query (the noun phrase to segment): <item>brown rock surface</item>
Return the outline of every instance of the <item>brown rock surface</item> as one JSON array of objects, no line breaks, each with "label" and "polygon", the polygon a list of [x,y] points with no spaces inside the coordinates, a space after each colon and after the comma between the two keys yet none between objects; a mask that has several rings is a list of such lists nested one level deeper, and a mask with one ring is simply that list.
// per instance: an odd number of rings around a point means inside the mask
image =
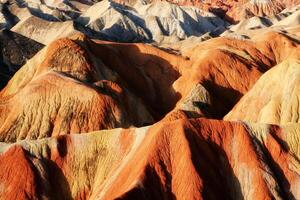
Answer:
[{"label": "brown rock surface", "polygon": [[248,1],[242,0],[244,1],[240,1],[234,5],[232,9],[228,12],[228,16],[234,20],[232,21],[240,21],[240,20],[249,18],[255,16],[273,16],[280,13],[283,10],[288,7],[284,2],[276,0],[252,0]]}]

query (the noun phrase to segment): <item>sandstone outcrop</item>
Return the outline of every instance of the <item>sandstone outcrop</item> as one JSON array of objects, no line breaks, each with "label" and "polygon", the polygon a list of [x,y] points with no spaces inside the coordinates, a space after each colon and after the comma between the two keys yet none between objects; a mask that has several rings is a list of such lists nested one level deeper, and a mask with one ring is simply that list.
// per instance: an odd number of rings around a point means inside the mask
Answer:
[{"label": "sandstone outcrop", "polygon": [[160,42],[164,40],[171,41],[175,41],[186,38],[192,35],[199,36],[208,32],[212,32],[218,29],[225,28],[228,24],[228,23],[211,13],[192,7],[182,7],[166,2],[156,2],[151,4],[145,5],[139,3],[132,7],[128,7],[109,1],[102,1],[93,5],[76,20],[80,24],[93,30],[97,38],[98,33],[103,37],[109,38],[115,41],[121,41],[125,42],[132,41],[153,41]]}]

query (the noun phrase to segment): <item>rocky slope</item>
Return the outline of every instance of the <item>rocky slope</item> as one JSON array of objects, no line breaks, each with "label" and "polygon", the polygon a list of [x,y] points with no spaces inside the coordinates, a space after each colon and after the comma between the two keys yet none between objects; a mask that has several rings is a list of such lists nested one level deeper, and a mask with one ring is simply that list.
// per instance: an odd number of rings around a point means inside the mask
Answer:
[{"label": "rocky slope", "polygon": [[[280,1],[275,0],[261,1],[245,1],[247,0],[219,2],[221,1],[204,1],[206,2],[190,1],[177,2],[169,1],[111,1],[107,0],[96,2],[86,0],[76,1],[33,1],[31,0],[21,1],[10,0],[0,4],[0,28],[12,29],[13,31],[44,44],[48,44],[56,39],[68,36],[77,32],[81,32],[93,38],[125,42],[140,42],[173,43],[187,38],[191,36],[199,37],[208,33],[213,37],[218,36],[227,29],[232,21],[244,23],[243,21],[253,17],[271,17],[280,20],[292,13],[289,9],[293,8],[300,3],[297,1]],[[267,22],[263,19],[261,23],[265,26],[270,26],[273,22]],[[248,27],[253,27],[253,25],[248,25]]]},{"label": "rocky slope", "polygon": [[[1,103],[0,107],[2,124],[0,134],[1,141],[14,141],[18,139],[47,137],[60,134],[86,132],[96,130],[134,125],[139,126],[153,122],[152,117],[140,100],[127,90],[122,88],[112,81],[119,79],[117,75],[109,69],[99,60],[89,57],[89,52],[74,41],[67,39],[61,39],[41,51],[32,59],[28,61],[1,92]],[[80,44],[80,38],[76,41]]]},{"label": "rocky slope", "polygon": [[21,139],[34,139],[64,134],[86,132],[103,129],[109,129],[118,127],[141,126],[152,123],[162,118],[169,112],[183,111],[190,117],[196,117],[203,116],[211,118],[222,118],[253,85],[262,74],[274,65],[292,57],[298,58],[298,43],[281,34],[275,33],[268,33],[265,38],[253,42],[222,38],[212,39],[202,43],[181,55],[172,54],[149,45],[141,44],[125,44],[91,40],[82,35],[76,36],[72,39],[61,39],[51,43],[26,63],[14,76],[0,94],[0,137],[1,141],[11,142]]},{"label": "rocky slope", "polygon": [[299,59],[288,59],[273,68],[264,74],[257,82],[254,86],[239,102],[230,113],[226,115],[225,119],[230,120],[241,120],[246,121],[267,123],[276,124],[285,124],[291,122],[299,123],[299,104],[298,100],[299,90],[299,75],[300,66]]},{"label": "rocky slope", "polygon": [[87,2],[83,2],[85,6],[73,2],[53,2],[47,1],[43,2],[27,1],[20,3],[12,1],[1,5],[7,12],[3,12],[4,18],[3,27],[9,28],[13,27],[12,30],[18,33],[42,43],[47,44],[61,37],[65,37],[69,34],[79,31],[84,33],[92,37],[117,41],[146,41],[150,42],[152,41],[161,42],[165,40],[170,41],[175,41],[186,38],[192,35],[199,36],[205,33],[215,31],[217,35],[229,24],[212,13],[193,7],[182,7],[166,2],[157,2],[145,5],[141,2],[137,2],[136,4],[129,7],[112,1],[105,0],[97,3]]},{"label": "rocky slope", "polygon": [[[300,0],[282,0],[284,1],[276,0],[228,0],[224,1],[220,0],[207,0],[203,1],[193,0],[169,0],[167,1],[177,5],[188,6],[194,6],[199,8],[213,13],[218,16],[227,20],[233,23],[236,23],[242,20],[255,16],[266,17],[270,17],[278,14],[285,9],[292,8],[300,3]],[[152,1],[146,1],[149,2],[154,2]],[[122,0],[126,2],[126,0]]]},{"label": "rocky slope", "polygon": [[163,36],[169,36],[171,40],[175,40],[183,39],[192,35],[197,36],[201,35],[205,33],[215,31],[216,29],[225,28],[227,23],[213,14],[191,7],[180,7],[176,5],[165,2],[158,2],[148,5],[138,4],[131,8],[128,8],[112,2],[106,1],[102,1],[92,6],[77,19],[78,23],[90,28],[92,30],[97,34],[104,34],[105,36],[114,40],[123,41],[151,41],[153,40],[159,42],[162,40],[168,40],[168,38],[163,38]]},{"label": "rocky slope", "polygon": [[[131,1],[47,0],[39,1],[1,0],[0,29],[7,29],[0,32],[0,82],[0,200],[27,199],[96,199],[191,199],[208,200],[231,199],[272,199],[293,200],[300,199],[300,142],[299,109],[300,43],[299,8],[297,0],[251,1],[244,0],[232,1]],[[240,23],[231,26],[224,18]]]},{"label": "rocky slope", "polygon": [[[38,199],[42,198],[61,199],[185,199],[299,199],[299,188],[300,174],[299,151],[299,125],[295,124],[282,128],[275,126],[249,124],[201,119],[196,120],[180,120],[169,122],[159,123],[153,126],[136,129],[117,129],[110,131],[103,131],[78,135],[71,135],[33,141],[28,140],[12,144],[1,144],[0,163],[1,167],[0,178],[2,189],[0,193],[3,199]],[[12,168],[7,166],[17,166]]]},{"label": "rocky slope", "polygon": [[262,16],[260,17],[267,16],[273,16],[279,13],[287,7],[285,6],[283,2],[274,0],[251,0],[249,1],[241,1],[234,5],[234,8],[227,14],[235,21],[240,21],[240,20],[249,18],[255,16]]}]

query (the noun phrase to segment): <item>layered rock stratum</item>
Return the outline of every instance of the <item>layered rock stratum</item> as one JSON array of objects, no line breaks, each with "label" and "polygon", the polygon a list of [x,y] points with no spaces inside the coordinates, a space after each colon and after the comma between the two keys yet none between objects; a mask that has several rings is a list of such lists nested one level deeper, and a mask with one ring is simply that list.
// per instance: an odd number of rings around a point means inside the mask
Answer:
[{"label": "layered rock stratum", "polygon": [[293,200],[300,199],[300,127],[299,123],[300,31],[300,9],[298,0],[174,1],[146,1],[134,0],[109,1],[69,0],[21,1],[9,0],[0,2],[0,84],[0,200],[21,199],[76,199],[80,200],[117,199],[189,199],[209,200],[230,199],[261,200],[272,199]]},{"label": "layered rock stratum", "polygon": [[[299,124],[292,124],[286,127],[240,123],[242,122],[226,122],[203,119],[195,120],[177,120],[170,122],[162,122],[153,126],[126,130],[118,129],[75,135],[69,135],[31,141],[32,140],[21,141],[14,144],[1,144],[1,168],[0,177],[2,189],[1,196],[5,199],[37,199],[45,197],[55,199],[187,199],[299,199],[299,191]],[[14,168],[7,167],[15,164]]]}]

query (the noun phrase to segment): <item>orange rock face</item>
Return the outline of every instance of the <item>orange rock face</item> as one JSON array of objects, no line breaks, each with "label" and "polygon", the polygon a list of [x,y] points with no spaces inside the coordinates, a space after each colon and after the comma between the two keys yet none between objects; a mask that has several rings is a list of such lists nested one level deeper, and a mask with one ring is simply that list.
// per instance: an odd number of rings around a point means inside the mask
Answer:
[{"label": "orange rock face", "polygon": [[[299,62],[300,56],[299,45],[296,44],[294,51],[291,51],[283,57],[280,58],[279,64],[275,66],[264,74],[255,84],[252,89],[243,96],[243,97],[224,118],[226,120],[239,120],[272,124],[282,124],[282,125],[293,122],[295,123],[299,123],[298,95],[299,91],[299,76],[298,76],[300,68]],[[276,46],[281,44],[272,44]]]},{"label": "orange rock face", "polygon": [[196,83],[201,83],[209,93],[211,97],[211,112],[214,117],[218,118],[227,113],[233,105],[237,102],[239,98],[249,90],[260,76],[266,71],[271,68],[274,64],[279,63],[287,58],[297,54],[297,50],[298,44],[281,34],[275,33],[270,33],[261,38],[255,38],[253,42],[230,39],[218,38],[207,41],[187,52],[185,54],[192,62],[190,70],[184,75],[174,83],[174,87],[181,91],[180,93],[184,97],[190,92],[192,87],[195,87]]},{"label": "orange rock face", "polygon": [[[4,189],[0,190],[1,196],[6,199],[13,197],[24,199],[38,198],[44,196],[52,198],[75,199],[202,199],[299,199],[299,154],[294,144],[299,136],[292,131],[300,126],[296,124],[283,128],[278,127],[200,119],[196,120],[181,120],[165,123],[159,123],[153,126],[136,129],[103,131],[87,134],[62,136],[44,140],[31,141],[25,141],[18,144],[2,144],[0,157],[1,163],[19,163],[17,168],[8,168],[0,172],[2,188],[10,188],[14,193]],[[20,178],[14,179],[10,174],[17,174],[20,170],[28,172],[20,174]],[[33,184],[38,180],[38,185]]]},{"label": "orange rock face", "polygon": [[0,107],[1,113],[0,120],[2,124],[0,137],[2,141],[14,141],[27,138],[34,139],[64,134],[86,132],[96,130],[120,127],[128,127],[132,125],[140,126],[145,124],[154,123],[153,118],[141,101],[126,89],[122,89],[118,84],[111,82],[118,77],[97,59],[90,60],[91,57],[86,50],[74,41],[67,39],[62,39],[53,43],[42,51],[25,65],[8,84],[1,93],[1,99],[2,103]]}]

